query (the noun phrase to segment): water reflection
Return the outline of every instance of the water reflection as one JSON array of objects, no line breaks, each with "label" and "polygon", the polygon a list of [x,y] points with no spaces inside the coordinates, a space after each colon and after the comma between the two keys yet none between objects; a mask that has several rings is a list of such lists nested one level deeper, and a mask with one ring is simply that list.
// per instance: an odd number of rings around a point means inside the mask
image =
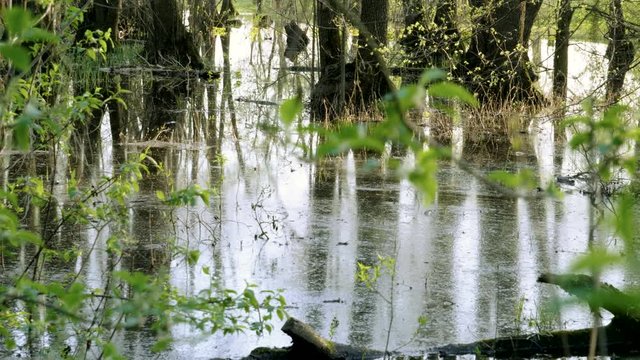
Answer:
[{"label": "water reflection", "polygon": [[[122,130],[114,137],[111,113],[101,120],[101,151],[86,154],[86,184],[96,184],[102,175],[111,175],[126,158],[149,146],[151,156],[174,174],[168,180],[154,169],[140,184],[140,193],[128,206],[131,241],[123,260],[107,254],[107,239],[122,230],[112,223],[64,230],[65,237],[55,239],[60,246],[82,246],[84,254],[48,270],[48,278],[64,276],[66,269],[73,269],[91,289],[109,287],[108,271],[122,267],[152,274],[168,273],[170,283],[183,293],[192,295],[212,286],[242,289],[248,281],[262,289],[285,288],[290,314],[310,323],[327,337],[334,317],[339,323],[332,337],[336,341],[382,349],[391,325],[390,348],[417,352],[429,346],[511,334],[528,329],[516,321],[520,315],[534,316],[556,291],[534,282],[541,271],[567,271],[572,260],[588,248],[588,198],[577,192],[567,192],[562,199],[508,199],[449,163],[442,163],[438,176],[439,189],[433,204],[426,204],[406,180],[399,180],[392,171],[366,169],[367,156],[353,153],[311,164],[304,159],[318,139],[308,135],[289,134],[293,142],[307,145],[305,149],[283,144],[279,135],[263,129],[277,122],[275,106],[233,100],[241,96],[276,103],[293,94],[297,86],[306,84],[301,75],[271,72],[270,58],[281,55],[272,40],[263,39],[252,55],[239,46],[250,38],[250,28],[229,29],[222,41],[222,85],[197,83],[175,87],[142,77],[129,79],[129,83],[146,96],[133,95],[129,111],[121,116]],[[585,166],[581,156],[555,143],[556,125],[548,119],[533,119],[530,128],[530,156],[514,156],[465,148],[462,127],[453,127],[453,152],[456,157],[472,156],[476,169],[502,168],[513,171],[526,168],[535,170],[542,185],[550,184],[558,173],[573,174]],[[181,325],[170,329],[177,340],[168,356],[172,358],[243,356],[256,346],[286,346],[290,340],[278,332],[263,337],[207,335]],[[377,286],[382,294],[394,293],[392,304],[355,282],[356,262],[373,264],[379,255],[396,257],[396,281],[383,277]],[[194,185],[217,188],[219,192],[209,203],[169,211],[158,203],[154,193]],[[142,330],[118,333],[115,337],[130,358],[148,358],[155,338],[151,332]],[[570,308],[561,313],[558,324],[574,327],[588,325],[588,309]],[[200,259],[193,265],[169,251],[164,240],[171,238],[182,248],[201,250]],[[605,277],[616,284],[630,280],[631,274],[621,270]],[[414,155],[390,151],[388,155],[410,164]],[[62,211],[66,195],[59,189],[55,211]],[[425,329],[415,334],[420,314],[428,319]],[[56,174],[67,174],[69,162],[61,161]],[[523,300],[523,310],[516,307]]]}]

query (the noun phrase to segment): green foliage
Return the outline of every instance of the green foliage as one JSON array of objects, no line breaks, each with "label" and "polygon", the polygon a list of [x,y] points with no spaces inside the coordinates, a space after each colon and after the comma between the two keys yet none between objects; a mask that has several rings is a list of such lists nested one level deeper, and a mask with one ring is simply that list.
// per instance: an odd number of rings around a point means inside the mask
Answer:
[{"label": "green foliage", "polygon": [[163,192],[158,190],[156,193],[157,197],[167,205],[176,206],[195,206],[198,198],[205,204],[208,205],[211,197],[216,195],[216,191],[213,189],[205,189],[194,183],[186,188],[175,191],[166,196]]},{"label": "green foliage", "polygon": [[359,262],[357,264],[356,281],[371,290],[375,289],[378,281],[381,276],[386,274],[392,277],[395,273],[395,259],[392,257],[388,257],[377,255],[377,262],[373,264],[369,265]]},{"label": "green foliage", "polygon": [[572,148],[588,154],[592,162],[591,168],[603,182],[611,181],[614,169],[623,169],[634,175],[638,164],[632,157],[624,156],[625,146],[629,141],[640,141],[640,132],[637,128],[631,127],[625,117],[628,111],[627,107],[620,105],[615,105],[607,108],[601,116],[594,115],[593,103],[590,99],[583,103],[584,115],[572,117],[563,121],[563,125],[572,129],[574,133],[569,143]]},{"label": "green foliage", "polygon": [[48,43],[54,43],[58,41],[58,37],[46,31],[35,26],[35,21],[27,11],[17,6],[5,9],[2,15],[7,34],[7,41],[0,42],[0,54],[14,66],[19,70],[24,72],[28,71],[31,65],[31,54],[29,50],[21,45],[25,42],[30,41]]},{"label": "green foliage", "polygon": [[[11,141],[3,143],[3,150],[40,151],[48,156],[54,173],[38,174],[30,170],[4,181],[0,190],[0,246],[5,260],[19,253],[32,257],[25,267],[4,273],[0,283],[0,335],[7,350],[14,349],[21,333],[29,333],[29,342],[44,334],[56,334],[50,347],[51,354],[67,357],[87,357],[90,349],[99,349],[99,358],[124,358],[112,340],[114,334],[121,330],[145,328],[153,330],[158,337],[153,351],[166,351],[172,342],[171,325],[184,324],[209,332],[233,333],[251,331],[261,334],[272,330],[271,320],[287,317],[282,291],[259,290],[249,283],[240,291],[221,288],[206,266],[201,270],[212,278],[210,287],[193,296],[186,296],[170,285],[164,273],[148,274],[120,265],[132,243],[130,216],[131,201],[140,191],[140,181],[152,175],[150,168],[162,175],[169,176],[148,152],[132,153],[109,175],[97,175],[90,184],[78,178],[73,170],[58,172],[59,156],[72,153],[72,136],[85,128],[98,112],[114,101],[125,106],[122,96],[127,91],[118,87],[112,95],[97,87],[77,94],[69,83],[74,71],[67,65],[79,53],[93,60],[104,60],[112,45],[111,31],[86,31],[84,39],[74,44],[75,32],[83,18],[81,10],[67,0],[54,4],[61,7],[62,23],[69,24],[61,34],[52,34],[38,27],[31,15],[17,6],[2,12],[7,41],[0,43],[1,60],[22,72],[16,76],[2,75],[3,93],[0,97],[0,136]],[[61,278],[41,279],[39,274],[54,262],[73,262],[85,255],[82,251],[105,251],[111,265],[102,275],[108,279],[103,288],[90,287],[84,280],[82,271]],[[106,247],[83,249],[74,244],[60,248],[57,240],[63,230],[76,228],[100,230],[109,227]],[[208,205],[216,190],[193,185],[167,193],[158,192],[158,198],[169,208],[191,206],[200,201]],[[196,266],[200,257],[199,250],[167,245],[172,256],[181,254],[189,265]],[[40,212],[52,215],[45,226],[30,226],[27,220]],[[50,53],[44,66],[31,66],[32,61],[44,48]],[[65,345],[70,341],[76,344],[71,355]]]},{"label": "green foliage", "polygon": [[97,62],[97,55],[101,56],[102,60],[106,60],[106,55],[109,48],[113,48],[114,44],[111,35],[111,28],[105,31],[99,30],[85,30],[84,39],[79,42],[76,46],[79,52],[85,54],[90,59]]},{"label": "green foliage", "polygon": [[[368,122],[348,124],[339,124],[334,128],[330,129],[318,128],[313,127],[305,130],[319,133],[324,140],[317,148],[316,155],[319,158],[360,150],[382,153],[388,144],[410,149],[416,156],[416,165],[406,173],[411,183],[423,192],[425,201],[429,202],[434,199],[437,189],[436,175],[438,159],[450,158],[450,151],[446,148],[438,146],[429,148],[425,148],[415,132],[415,125],[407,121],[406,114],[410,110],[423,108],[425,104],[425,98],[427,94],[438,99],[473,107],[479,106],[477,100],[467,91],[459,85],[446,81],[446,73],[437,69],[429,69],[422,74],[417,84],[406,85],[396,92],[386,96],[382,105],[385,115],[382,122]],[[301,111],[300,99],[296,97],[284,102],[279,109],[285,126],[289,126],[295,115]],[[455,113],[450,107],[441,104],[440,108],[450,113]]]},{"label": "green foliage", "polygon": [[301,96],[298,95],[290,99],[285,100],[280,107],[280,117],[286,126],[290,126],[297,115],[302,111],[303,107]]},{"label": "green foliage", "polygon": [[537,185],[535,174],[529,169],[524,169],[516,174],[501,170],[492,172],[488,175],[488,179],[492,180],[505,186],[509,188],[531,190],[535,189]]}]

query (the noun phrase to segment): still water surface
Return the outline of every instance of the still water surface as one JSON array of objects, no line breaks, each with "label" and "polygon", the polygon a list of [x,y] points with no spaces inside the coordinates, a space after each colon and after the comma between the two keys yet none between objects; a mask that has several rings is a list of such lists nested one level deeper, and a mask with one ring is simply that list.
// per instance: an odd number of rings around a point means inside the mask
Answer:
[{"label": "still water surface", "polygon": [[[551,286],[535,283],[540,272],[566,272],[573,260],[588,249],[588,198],[569,187],[561,199],[514,199],[505,197],[448,162],[441,162],[438,177],[439,188],[435,202],[426,206],[414,188],[391,169],[369,166],[372,157],[352,153],[318,162],[305,160],[318,143],[313,135],[273,134],[263,130],[277,123],[277,106],[230,100],[223,82],[214,84],[188,84],[188,94],[179,98],[171,112],[176,124],[169,135],[150,141],[145,129],[157,114],[142,94],[131,95],[125,135],[113,140],[107,116],[102,121],[102,145],[98,152],[86,154],[84,182],[88,184],[117,168],[122,159],[151,145],[151,155],[173,172],[172,183],[176,189],[193,184],[220,189],[209,206],[202,204],[169,212],[154,198],[157,190],[169,191],[170,183],[152,176],[142,181],[140,191],[130,207],[131,231],[141,245],[131,253],[131,266],[149,273],[169,264],[171,284],[186,294],[194,294],[209,287],[213,278],[202,271],[207,267],[221,286],[240,290],[249,282],[261,289],[284,289],[290,315],[309,323],[326,337],[334,320],[333,341],[383,349],[390,333],[390,349],[416,354],[432,346],[543,329],[576,328],[589,325],[589,310],[578,305],[564,306],[558,314],[552,310],[555,298],[566,296]],[[559,175],[573,175],[584,165],[580,156],[566,149],[564,138],[552,120],[532,119],[518,151],[503,146],[497,153],[464,145],[464,129],[454,131],[454,151],[480,171],[532,169],[544,185]],[[249,47],[250,29],[245,26],[231,31],[229,63],[225,64],[219,51],[215,62],[225,71],[232,90],[231,97],[276,102],[293,95],[294,83],[308,89],[311,75],[273,69],[287,64],[281,56],[271,57],[271,39]],[[181,325],[172,329],[177,341],[163,358],[245,357],[256,346],[287,346],[290,339],[278,331],[259,337],[248,334],[230,336],[206,335]],[[85,241],[89,256],[79,257],[74,265],[91,288],[104,288],[109,261],[105,251],[110,229],[108,225],[71,233],[74,241]],[[396,276],[393,282],[386,276],[379,281],[378,294],[355,282],[357,263],[373,264],[379,255],[396,257]],[[116,337],[127,357],[143,359],[153,356],[150,349],[156,339],[149,331],[119,333]],[[197,264],[189,265],[181,258],[164,257],[163,241],[176,237],[178,245],[202,251]],[[624,267],[605,273],[605,280],[620,287],[636,280]],[[131,78],[129,84],[134,91],[149,91],[144,78]],[[407,164],[414,162],[412,154],[393,151],[387,154]],[[614,239],[601,233],[598,240],[615,247]],[[70,269],[47,269],[54,279]],[[419,316],[427,318],[426,325],[417,332]],[[311,151],[295,146],[302,143]],[[65,203],[61,192],[60,207]]]}]

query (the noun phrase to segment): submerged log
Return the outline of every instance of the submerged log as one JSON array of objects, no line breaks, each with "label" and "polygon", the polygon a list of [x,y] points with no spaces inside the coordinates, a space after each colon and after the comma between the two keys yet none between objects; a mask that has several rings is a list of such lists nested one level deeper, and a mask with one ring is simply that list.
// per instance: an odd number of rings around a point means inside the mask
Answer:
[{"label": "submerged log", "polygon": [[106,67],[98,69],[99,71],[111,74],[116,74],[129,76],[145,72],[150,73],[154,76],[172,78],[199,78],[205,80],[212,80],[220,78],[220,73],[221,72],[203,69],[181,68],[159,67]]},{"label": "submerged log", "polygon": [[[640,343],[636,334],[640,326],[639,298],[636,294],[626,293],[609,284],[596,281],[588,275],[568,275],[544,274],[537,278],[539,282],[557,285],[569,293],[587,302],[593,311],[597,311],[601,308],[610,312],[615,316],[608,325],[597,328],[599,338],[596,345],[596,355],[634,356],[640,354]],[[515,358],[587,356],[589,352],[592,328],[581,329],[487,339],[467,344],[452,344],[431,349],[427,352],[441,357],[470,354],[500,358]],[[382,357],[385,353],[332,342],[317,334],[312,327],[291,317],[281,329],[293,339],[291,347],[278,349],[264,348],[255,349],[246,359],[274,360],[279,359],[300,359],[304,358],[324,360],[347,359],[373,359]],[[387,354],[394,358],[403,358],[401,354]]]},{"label": "submerged log", "polygon": [[543,274],[538,278],[538,282],[553,284],[558,286],[570,294],[575,296],[588,303],[592,311],[596,312],[600,308],[607,310],[619,320],[625,319],[636,322],[640,322],[640,305],[638,297],[623,292],[609,284],[595,281],[591,276],[585,275],[576,275],[572,274],[568,275]]},{"label": "submerged log", "polygon": [[301,321],[294,318],[289,318],[281,330],[292,338],[292,345],[287,348],[255,348],[245,360],[250,360],[303,359],[332,360],[344,359],[345,360],[376,359],[383,356],[383,352],[333,342],[320,336],[311,326]]},{"label": "submerged log", "polygon": [[[592,311],[598,311],[600,307],[610,312],[615,316],[609,324],[598,328],[599,339],[596,350],[598,355],[608,355],[627,356],[640,354],[640,344],[636,333],[640,327],[640,314],[638,297],[621,291],[610,284],[598,282],[588,275],[566,275],[544,274],[537,278],[539,282],[557,285],[569,293],[588,303]],[[467,344],[454,344],[432,349],[442,355],[478,354],[502,358],[507,357],[518,357],[527,358],[543,356],[559,357],[570,356],[588,356],[592,329],[587,328],[576,330],[564,331],[489,339]]]},{"label": "submerged log", "polygon": [[311,326],[294,318],[289,318],[282,328],[282,331],[292,338],[294,346],[304,351],[317,353],[323,357],[321,358],[333,359],[337,358],[336,348],[332,342],[326,339],[325,339],[315,332]]}]

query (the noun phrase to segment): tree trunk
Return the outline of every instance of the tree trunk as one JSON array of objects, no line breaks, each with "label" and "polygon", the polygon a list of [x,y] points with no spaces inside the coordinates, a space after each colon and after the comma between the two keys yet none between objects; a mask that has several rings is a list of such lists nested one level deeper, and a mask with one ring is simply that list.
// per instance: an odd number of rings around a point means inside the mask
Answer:
[{"label": "tree trunk", "polygon": [[[352,94],[352,103],[356,106],[356,110],[361,110],[366,109],[371,102],[379,99],[383,96],[390,90],[385,76],[381,71],[375,52],[381,50],[372,48],[366,36],[361,32],[358,39],[359,44],[356,61],[356,85]],[[389,4],[389,0],[368,0],[366,6],[362,5],[360,18],[361,22],[367,29],[379,47],[383,47],[387,45],[387,33]]]},{"label": "tree trunk", "polygon": [[408,67],[426,67],[429,62],[425,49],[427,45],[428,33],[428,11],[426,3],[421,0],[403,0],[404,30],[400,39],[400,43],[405,53],[405,62]]},{"label": "tree trunk", "polygon": [[434,25],[434,29],[432,33],[432,40],[436,47],[432,46],[430,53],[431,66],[444,67],[450,67],[454,63],[453,59],[458,58],[457,53],[462,50],[460,42],[460,34],[457,28],[455,20],[457,9],[457,0],[439,0],[436,6],[436,10],[433,21]]},{"label": "tree trunk", "polygon": [[204,66],[191,35],[186,29],[182,21],[181,11],[179,11],[176,0],[150,0],[153,29],[149,31],[149,38],[147,42],[147,53],[148,59],[151,63],[158,64],[177,62],[183,66],[189,66],[196,69],[202,69]]},{"label": "tree trunk", "polygon": [[[101,30],[106,32],[109,29],[111,29],[111,38],[116,46],[118,39],[118,28],[122,7],[122,0],[94,0],[93,4],[85,14],[83,23],[80,26],[76,34],[76,41],[84,39],[84,34],[86,30]],[[109,52],[112,49],[111,43],[107,43]]]},{"label": "tree trunk", "polygon": [[527,54],[528,44],[533,23],[542,4],[542,0],[505,0],[497,3],[491,0],[470,0],[471,6],[483,13],[475,23],[474,30],[470,45],[463,57],[460,65],[456,74],[478,97],[481,102],[499,104],[515,101],[531,104],[540,104],[544,102],[543,96],[534,86],[536,76],[531,65]]},{"label": "tree trunk", "polygon": [[621,0],[611,0],[610,7],[610,16],[608,20],[609,31],[608,32],[609,42],[606,53],[609,63],[607,75],[606,92],[606,98],[609,103],[615,103],[619,100],[624,82],[624,78],[630,67],[634,58],[634,47],[630,40],[626,38],[626,31],[624,23],[624,17]]},{"label": "tree trunk", "polygon": [[[378,100],[390,90],[388,80],[381,70],[378,58],[379,46],[385,46],[387,41],[388,7],[388,0],[369,0],[366,5],[361,7],[360,26],[365,27],[366,31],[361,31],[358,40],[358,48],[355,62],[341,65],[340,35],[333,20],[328,22],[329,18],[335,20],[335,14],[326,13],[326,2],[321,1],[317,3],[318,22],[320,29],[320,46],[322,73],[318,82],[314,87],[311,97],[311,104],[313,117],[318,120],[333,119],[337,116],[342,114],[345,108],[355,112],[367,111],[373,101]],[[333,6],[340,6],[333,2]]]},{"label": "tree trunk", "polygon": [[407,65],[420,68],[432,67],[449,68],[455,63],[453,59],[457,57],[457,52],[462,49],[459,42],[460,35],[455,22],[455,17],[457,10],[457,2],[453,0],[438,0],[435,4],[435,13],[431,21],[429,16],[430,12],[424,1],[416,0],[403,0],[405,31],[400,40],[405,52]]},{"label": "tree trunk", "polygon": [[317,0],[316,7],[316,19],[318,27],[319,44],[320,66],[322,70],[327,69],[328,66],[339,63],[341,54],[340,41],[340,33],[337,24],[337,16],[335,11],[326,6],[322,1]]},{"label": "tree trunk", "polygon": [[564,103],[567,95],[568,52],[568,49],[570,37],[570,28],[573,12],[570,5],[570,0],[561,0],[558,12],[554,59],[553,84],[553,94],[554,98],[559,99]]},{"label": "tree trunk", "polygon": [[[322,72],[319,80],[314,86],[311,97],[312,116],[317,119],[322,120],[329,118],[333,118],[342,113],[344,109],[340,94],[344,92],[345,87],[339,65],[346,54],[342,54],[341,41],[341,34],[338,27],[338,22],[339,18],[336,12],[321,0],[316,0],[316,21],[318,28],[318,38],[320,66]],[[343,87],[341,91],[341,83]]]}]

